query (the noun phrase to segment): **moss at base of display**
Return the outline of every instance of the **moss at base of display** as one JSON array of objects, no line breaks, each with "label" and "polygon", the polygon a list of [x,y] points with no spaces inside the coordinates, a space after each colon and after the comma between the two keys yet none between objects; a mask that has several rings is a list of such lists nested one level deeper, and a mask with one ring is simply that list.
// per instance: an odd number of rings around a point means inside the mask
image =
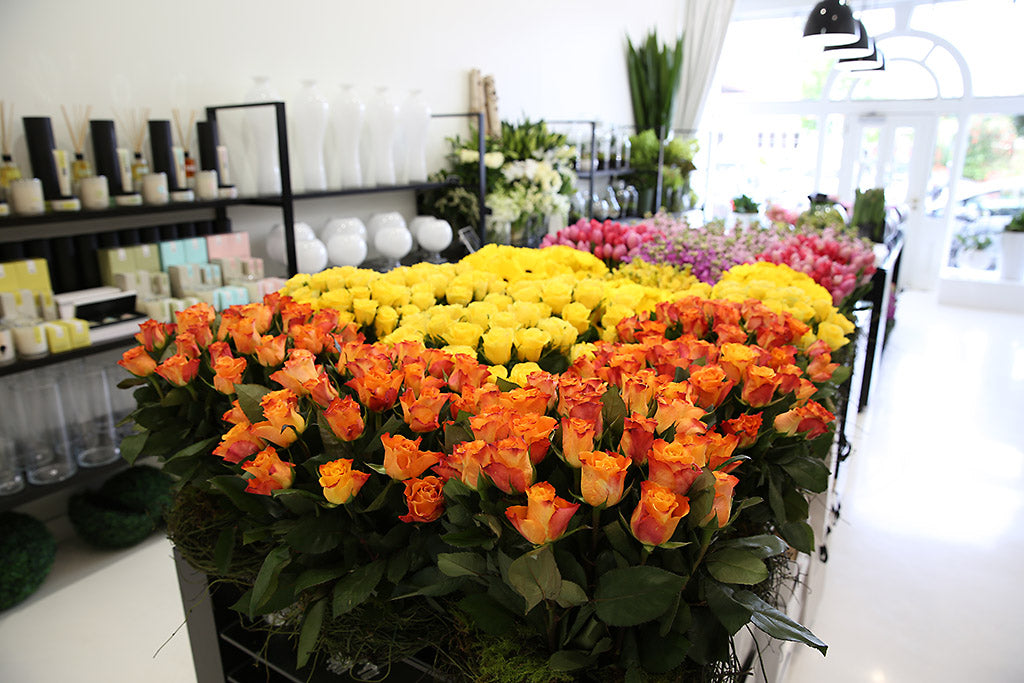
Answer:
[{"label": "moss at base of display", "polygon": [[34,593],[47,577],[53,565],[56,552],[56,540],[43,523],[25,514],[14,512],[0,513],[0,610],[4,610],[20,603]]},{"label": "moss at base of display", "polygon": [[84,492],[70,496],[68,504],[68,516],[75,531],[87,543],[101,549],[117,549],[131,547],[141,542],[163,523],[163,516],[172,501],[171,478],[156,468],[145,466],[137,466],[115,475],[102,486],[98,492]]}]

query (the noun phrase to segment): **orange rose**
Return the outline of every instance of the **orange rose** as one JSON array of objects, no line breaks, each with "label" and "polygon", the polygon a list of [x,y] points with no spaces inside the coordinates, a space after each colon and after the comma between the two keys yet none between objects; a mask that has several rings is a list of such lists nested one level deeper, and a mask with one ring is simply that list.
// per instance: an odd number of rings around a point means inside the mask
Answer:
[{"label": "orange rose", "polygon": [[512,506],[506,509],[505,514],[516,529],[526,540],[535,545],[541,545],[558,539],[564,534],[573,515],[579,507],[579,504],[572,504],[556,495],[554,487],[549,482],[539,482],[526,490],[527,498],[527,506]]},{"label": "orange rose", "polygon": [[286,343],[288,338],[284,333],[276,336],[268,335],[263,335],[257,345],[255,350],[258,362],[264,367],[278,367],[284,362]]},{"label": "orange rose", "polygon": [[421,479],[417,478],[406,480],[404,493],[409,513],[398,518],[404,522],[419,522],[428,523],[437,520],[444,513],[443,481],[435,476],[428,476]]},{"label": "orange rose", "polygon": [[739,480],[735,476],[719,471],[715,471],[714,498],[711,510],[701,522],[702,527],[717,517],[717,528],[723,528],[730,519],[733,491]]},{"label": "orange rose", "polygon": [[459,392],[464,386],[469,385],[478,387],[483,385],[489,376],[488,366],[480,363],[472,357],[457,353],[452,360],[453,368],[448,375],[448,384],[452,391]]},{"label": "orange rose", "polygon": [[147,377],[153,374],[157,368],[157,363],[147,352],[145,346],[138,346],[128,350],[122,354],[122,359],[117,362],[129,372],[140,377]]},{"label": "orange rose", "polygon": [[704,431],[707,427],[700,420],[705,413],[704,409],[694,405],[688,398],[689,386],[684,383],[669,382],[656,396],[657,410],[654,417],[657,423],[657,431],[664,432],[670,427],[675,425],[677,434]]},{"label": "orange rose", "polygon": [[813,439],[827,432],[830,424],[835,420],[835,415],[830,412],[818,403],[814,401],[809,401],[805,404],[795,407],[788,411],[777,416],[774,421],[774,429],[786,436],[792,436],[799,433],[805,433],[806,439]]},{"label": "orange rose", "polygon": [[539,388],[533,387],[515,388],[514,390],[501,394],[501,403],[516,412],[523,413],[543,414],[547,409],[549,395]]},{"label": "orange rose", "polygon": [[242,409],[237,399],[232,401],[232,408],[221,416],[223,420],[234,425],[250,426],[250,422]]},{"label": "orange rose", "polygon": [[315,403],[323,409],[326,409],[333,400],[339,397],[339,393],[332,381],[325,371],[321,370],[315,379],[304,382],[303,389]]},{"label": "orange rose", "polygon": [[222,436],[219,445],[213,450],[213,454],[219,456],[227,462],[236,464],[267,447],[266,442],[255,435],[251,430],[251,426],[247,424],[235,424],[228,432]]},{"label": "orange rose", "polygon": [[553,430],[558,426],[558,422],[555,418],[544,415],[530,414],[513,414],[511,418],[512,422],[512,432],[523,437],[530,451],[531,462],[535,465],[543,461],[547,454],[550,444],[550,436]]},{"label": "orange rose", "polygon": [[741,396],[741,401],[752,407],[762,407],[771,403],[776,389],[781,379],[774,370],[766,366],[752,365],[746,369]]},{"label": "orange rose", "polygon": [[735,383],[739,383],[743,379],[743,374],[747,367],[758,359],[759,355],[758,351],[743,343],[721,343],[718,362],[730,380]]},{"label": "orange rose", "polygon": [[421,437],[412,441],[401,435],[384,434],[380,437],[384,447],[384,467],[389,476],[397,480],[404,480],[420,476],[426,470],[440,461],[440,454],[433,452],[420,450]]},{"label": "orange rose", "polygon": [[140,324],[140,331],[135,335],[135,339],[148,351],[161,350],[166,344],[168,340],[169,325],[150,319]]},{"label": "orange rose", "polygon": [[622,438],[620,445],[621,451],[637,465],[642,465],[647,463],[649,452],[653,444],[657,421],[652,418],[646,418],[634,412],[630,417],[625,417]]},{"label": "orange rose", "polygon": [[403,412],[403,419],[413,432],[420,433],[430,432],[439,429],[439,414],[450,395],[446,392],[442,393],[438,387],[424,383],[418,398],[411,388],[407,388],[400,398]]},{"label": "orange rose", "polygon": [[647,415],[656,390],[662,382],[653,370],[645,369],[634,375],[630,375],[623,378],[622,391],[622,398],[626,405],[629,412],[639,414],[643,416]]},{"label": "orange rose", "polygon": [[655,483],[670,489],[680,494],[685,494],[695,479],[700,475],[705,464],[703,445],[691,443],[687,444],[677,441],[668,443],[661,439],[656,439],[648,459],[649,471],[649,479]]},{"label": "orange rose", "polygon": [[715,363],[698,368],[691,373],[688,382],[695,392],[693,402],[709,412],[722,403],[735,383],[727,377],[723,368]]},{"label": "orange rose", "polygon": [[233,323],[229,328],[229,332],[236,349],[239,353],[247,355],[255,353],[257,346],[261,343],[262,335],[256,330],[255,323],[252,319],[246,318],[240,318]]},{"label": "orange rose", "polygon": [[267,305],[260,303],[251,303],[239,306],[239,309],[242,316],[253,320],[256,331],[262,335],[266,334],[273,322],[274,311]]},{"label": "orange rose", "polygon": [[362,435],[365,425],[362,417],[360,405],[350,396],[334,398],[324,412],[324,416],[332,432],[340,439],[344,441],[352,441]]},{"label": "orange rose", "polygon": [[179,331],[174,340],[175,348],[176,352],[188,359],[199,358],[201,354],[201,350],[194,336],[191,332],[183,331]]},{"label": "orange rose", "polygon": [[500,490],[508,494],[524,492],[533,482],[534,471],[530,456],[529,450],[524,440],[518,436],[513,436],[496,442],[494,450],[491,454],[491,461],[483,467],[484,471]]},{"label": "orange rose", "polygon": [[454,419],[462,411],[475,415],[499,404],[502,392],[496,385],[488,383],[480,387],[474,387],[466,384],[462,388],[461,395],[452,394],[451,412]]},{"label": "orange rose", "polygon": [[737,324],[720,322],[715,324],[713,330],[720,344],[745,344],[748,340],[748,333],[741,327]]},{"label": "orange rose", "polygon": [[483,467],[490,463],[495,449],[495,445],[481,440],[473,441],[456,443],[453,447],[452,455],[445,458],[441,466],[435,467],[435,471],[441,468],[450,472],[444,476],[456,476],[464,484],[474,489],[478,488],[479,483],[478,479]]},{"label": "orange rose", "polygon": [[628,457],[610,454],[602,451],[589,451],[580,453],[580,460],[582,464],[581,477],[581,494],[585,502],[592,506],[614,506],[622,499],[625,478],[631,461]]},{"label": "orange rose", "polygon": [[562,447],[563,459],[574,468],[581,468],[580,453],[593,450],[597,434],[595,424],[589,420],[572,417],[562,419]]},{"label": "orange rose", "polygon": [[727,420],[721,423],[721,429],[727,434],[735,434],[739,439],[738,448],[746,448],[752,445],[756,442],[762,423],[762,412],[751,414],[743,414],[730,420]]},{"label": "orange rose", "polygon": [[262,495],[270,495],[273,490],[290,488],[294,480],[294,464],[280,460],[275,449],[270,446],[256,454],[255,458],[242,464],[242,469],[252,476],[248,480],[246,491]]},{"label": "orange rose", "polygon": [[233,394],[235,391],[235,384],[242,383],[242,377],[247,365],[245,358],[233,358],[226,356],[221,356],[215,363],[213,367],[215,372],[214,381],[214,388],[219,392],[225,394]]},{"label": "orange rose", "polygon": [[668,542],[674,533],[679,522],[689,511],[689,499],[651,481],[643,481],[641,485],[641,498],[631,517],[630,528],[635,538],[646,546],[659,546]]},{"label": "orange rose", "polygon": [[254,434],[281,447],[289,447],[305,429],[306,425],[305,420],[298,411],[298,397],[288,389],[266,393],[261,399],[260,404],[266,420],[252,425],[252,429]]},{"label": "orange rose", "polygon": [[289,335],[293,342],[295,348],[307,350],[314,354],[318,354],[323,351],[325,347],[331,348],[331,340],[330,336],[311,324],[295,324],[289,330]]},{"label": "orange rose", "polygon": [[304,396],[309,393],[304,386],[306,382],[316,380],[321,370],[316,364],[316,357],[310,351],[303,349],[293,349],[288,353],[288,358],[281,369],[271,374],[269,378],[299,396]]},{"label": "orange rose", "polygon": [[[702,436],[706,445],[707,465],[711,470],[716,470],[732,456],[739,442],[739,437],[732,434],[721,435],[713,432],[708,432]],[[730,472],[740,465],[740,461],[732,463],[721,471]]]},{"label": "orange rose", "polygon": [[330,502],[336,504],[346,504],[353,500],[359,491],[371,475],[367,473],[352,469],[353,460],[349,459],[338,459],[319,466],[319,483],[323,489],[324,497]]},{"label": "orange rose", "polygon": [[200,363],[199,358],[187,359],[179,354],[174,354],[157,366],[155,372],[173,385],[181,387],[190,383],[197,375]]},{"label": "orange rose", "polygon": [[801,383],[805,382],[813,388],[813,384],[802,378],[802,372],[799,367],[791,363],[787,363],[775,369],[779,380],[777,390],[782,394],[795,393],[801,389]]},{"label": "orange rose", "polygon": [[214,367],[219,359],[223,357],[233,358],[232,350],[229,344],[223,341],[215,341],[208,346],[207,350],[211,367]]},{"label": "orange rose", "polygon": [[394,406],[398,398],[398,394],[404,379],[403,373],[399,370],[389,371],[375,367],[365,373],[350,380],[345,384],[357,392],[360,402],[371,410],[381,412]]},{"label": "orange rose", "polygon": [[309,319],[313,313],[312,308],[309,303],[298,303],[290,299],[286,302],[282,303],[280,310],[282,321],[282,328],[288,332],[294,324],[305,324]]},{"label": "orange rose", "polygon": [[510,435],[511,423],[510,416],[507,410],[499,405],[486,408],[476,415],[472,416],[469,420],[474,436],[489,443],[495,443],[500,440],[506,438]]}]

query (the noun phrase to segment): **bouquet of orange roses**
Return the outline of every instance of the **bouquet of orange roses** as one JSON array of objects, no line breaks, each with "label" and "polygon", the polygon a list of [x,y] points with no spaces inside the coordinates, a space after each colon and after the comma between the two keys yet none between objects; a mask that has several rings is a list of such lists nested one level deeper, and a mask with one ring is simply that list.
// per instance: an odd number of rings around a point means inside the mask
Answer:
[{"label": "bouquet of orange roses", "polygon": [[[299,667],[320,655],[360,656],[329,638],[333,624],[370,613],[383,620],[406,609],[433,609],[476,639],[507,638],[536,653],[551,676],[637,677],[642,672],[681,675],[731,659],[730,638],[748,622],[774,637],[803,642],[825,652],[825,644],[770,603],[768,560],[792,547],[808,553],[813,547],[805,493],[825,490],[834,417],[827,407],[842,374],[824,341],[800,348],[810,328],[788,313],[775,313],[760,303],[691,298],[658,304],[651,313],[619,319],[608,340],[576,347],[567,370],[557,375],[524,364],[499,373],[480,356],[431,348],[420,342],[370,343],[355,324],[341,321],[337,312],[273,294],[260,303],[232,307],[219,315],[202,303],[178,314],[176,325],[146,322],[121,364],[135,375],[138,432],[121,445],[126,459],[155,454],[179,480],[179,507],[204,495],[227,521],[209,540],[209,573],[229,575],[247,553],[251,565],[246,590],[233,608],[252,617],[291,606]],[[436,643],[465,675],[479,675],[480,650],[470,646],[460,661],[455,643]]]}]

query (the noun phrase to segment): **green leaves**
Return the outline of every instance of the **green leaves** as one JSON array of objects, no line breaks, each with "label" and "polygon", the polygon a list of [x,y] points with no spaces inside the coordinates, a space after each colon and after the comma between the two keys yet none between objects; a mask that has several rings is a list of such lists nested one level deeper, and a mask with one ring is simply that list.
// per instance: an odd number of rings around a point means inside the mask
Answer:
[{"label": "green leaves", "polygon": [[327,603],[327,599],[323,598],[312,605],[306,613],[300,632],[297,650],[297,668],[302,668],[307,662],[318,641],[323,621]]},{"label": "green leaves", "polygon": [[529,613],[541,600],[556,600],[561,593],[562,579],[550,546],[546,545],[525,554],[513,561],[508,571],[508,581],[512,588],[526,600],[525,612]]},{"label": "green leaves", "polygon": [[780,465],[785,472],[790,475],[797,486],[813,492],[821,492],[827,490],[830,473],[828,466],[820,460],[805,456],[798,456],[791,461]]},{"label": "green leaves", "polygon": [[255,424],[264,420],[264,416],[260,401],[263,397],[271,391],[269,388],[259,385],[251,384],[236,384],[235,387],[240,407],[251,423]]},{"label": "green leaves", "polygon": [[[814,648],[824,655],[827,653],[828,646],[810,631],[777,609],[747,590],[740,590],[732,593],[732,599],[739,604],[749,609],[752,613],[751,619],[752,623],[765,633],[775,638],[802,643]],[[725,587],[725,591],[732,590]]]},{"label": "green leaves", "polygon": [[769,574],[766,565],[753,552],[732,548],[726,548],[715,552],[706,559],[706,566],[708,571],[714,578],[723,583],[732,584],[753,585],[759,583],[767,578]]},{"label": "green leaves", "polygon": [[277,589],[278,579],[281,572],[291,561],[290,550],[284,546],[278,546],[271,551],[265,559],[253,584],[249,611],[251,616],[257,611]]},{"label": "green leaves", "polygon": [[126,460],[129,464],[134,464],[136,460],[141,453],[146,443],[149,434],[148,432],[136,433],[123,438],[120,444],[120,449],[121,457]]},{"label": "green leaves", "polygon": [[772,534],[764,534],[721,542],[717,547],[721,548],[732,548],[747,551],[759,558],[763,559],[784,553],[788,548],[787,544],[780,538]]},{"label": "green leaves", "polygon": [[811,554],[814,549],[814,531],[804,520],[784,523],[779,530],[785,540],[793,547],[801,552]]},{"label": "green leaves", "polygon": [[509,632],[513,625],[514,621],[513,615],[492,597],[485,593],[476,593],[465,596],[456,604],[472,619],[475,625],[485,632],[493,635],[500,636]]},{"label": "green leaves", "polygon": [[372,593],[383,576],[386,568],[387,563],[383,560],[377,560],[369,564],[358,567],[336,584],[333,592],[332,611],[333,616],[337,617],[347,613],[367,599]]},{"label": "green leaves", "polygon": [[634,566],[608,571],[599,578],[595,593],[595,602],[598,616],[606,623],[612,626],[632,626],[655,619],[672,607],[675,597],[683,589],[684,577],[652,566]]},{"label": "green leaves", "polygon": [[450,553],[438,555],[437,566],[440,571],[447,576],[452,577],[468,576],[479,577],[487,573],[487,563],[484,557],[473,553],[464,552],[462,553]]}]

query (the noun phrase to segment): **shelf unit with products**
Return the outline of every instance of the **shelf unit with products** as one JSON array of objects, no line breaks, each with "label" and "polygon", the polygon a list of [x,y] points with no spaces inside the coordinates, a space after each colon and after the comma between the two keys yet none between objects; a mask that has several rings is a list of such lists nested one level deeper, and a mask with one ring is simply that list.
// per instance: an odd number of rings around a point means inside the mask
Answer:
[{"label": "shelf unit with products", "polygon": [[[559,126],[576,126],[589,127],[589,133],[583,135],[590,140],[587,146],[589,153],[581,153],[578,158],[577,167],[577,178],[581,181],[587,181],[587,194],[584,200],[584,206],[580,207],[577,200],[570,212],[589,219],[594,217],[594,201],[596,181],[602,179],[609,181],[631,174],[633,170],[629,164],[628,153],[620,155],[612,151],[602,157],[598,152],[598,124],[597,120],[579,119],[559,119],[546,121],[548,124]],[[627,210],[621,208],[623,201],[617,192],[616,201],[622,212],[619,217],[628,217]],[[609,145],[612,150],[619,146]]]}]

